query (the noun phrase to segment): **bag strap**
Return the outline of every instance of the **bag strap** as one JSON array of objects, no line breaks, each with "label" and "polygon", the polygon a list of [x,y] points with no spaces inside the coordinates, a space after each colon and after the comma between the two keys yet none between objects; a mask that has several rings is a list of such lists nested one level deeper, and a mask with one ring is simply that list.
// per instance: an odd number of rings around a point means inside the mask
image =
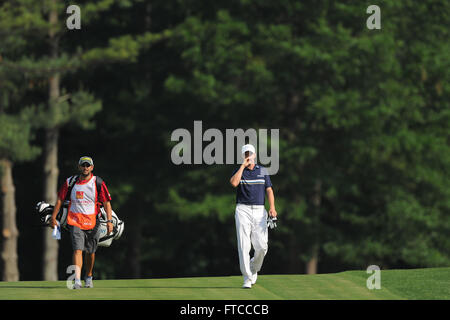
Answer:
[{"label": "bag strap", "polygon": [[[96,183],[97,195],[99,195],[100,194],[102,185],[104,180],[100,177],[98,176],[96,176]],[[97,204],[99,209],[99,216],[101,215],[100,208],[103,207],[103,203],[97,200]]]},{"label": "bag strap", "polygon": [[74,175],[76,176],[71,176],[69,179],[69,184],[67,193],[65,199],[65,201],[70,201],[70,195],[73,188],[73,187],[77,181],[79,177],[78,175]]},{"label": "bag strap", "polygon": [[97,176],[96,177],[96,183],[97,193],[98,195],[101,191],[101,187],[103,183],[103,179],[101,177]]}]

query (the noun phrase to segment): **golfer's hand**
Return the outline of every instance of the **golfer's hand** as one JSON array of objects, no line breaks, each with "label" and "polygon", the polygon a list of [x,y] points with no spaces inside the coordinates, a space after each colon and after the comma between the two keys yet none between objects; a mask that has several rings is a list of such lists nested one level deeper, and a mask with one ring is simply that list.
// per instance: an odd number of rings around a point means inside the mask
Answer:
[{"label": "golfer's hand", "polygon": [[113,231],[113,224],[110,222],[108,222],[107,225],[107,231],[108,235],[112,233]]},{"label": "golfer's hand", "polygon": [[276,208],[271,208],[269,211],[269,216],[272,217],[277,217],[277,213],[275,209]]},{"label": "golfer's hand", "polygon": [[250,165],[250,161],[251,161],[250,157],[246,157],[248,158],[245,158],[242,164],[243,167],[246,167]]}]

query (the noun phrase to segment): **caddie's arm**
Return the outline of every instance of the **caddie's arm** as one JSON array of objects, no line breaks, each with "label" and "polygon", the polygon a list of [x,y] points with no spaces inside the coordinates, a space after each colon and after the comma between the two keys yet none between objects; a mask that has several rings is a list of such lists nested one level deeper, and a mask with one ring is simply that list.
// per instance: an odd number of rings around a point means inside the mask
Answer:
[{"label": "caddie's arm", "polygon": [[62,202],[59,198],[58,199],[54,207],[51,218],[50,223],[50,227],[53,228],[57,225],[56,217],[61,208]]},{"label": "caddie's arm", "polygon": [[266,192],[270,208],[269,211],[269,215],[272,217],[276,217],[277,215],[277,213],[275,207],[275,202],[274,193],[272,187],[268,187],[267,189],[266,187]]},{"label": "caddie's arm", "polygon": [[231,185],[236,188],[239,184],[242,177],[243,172],[246,167],[250,164],[250,157],[246,157],[248,158],[245,158],[238,171],[231,177],[230,182]]},{"label": "caddie's arm", "polygon": [[108,220],[107,227],[108,234],[112,232],[113,230],[113,225],[111,221],[112,221],[112,209],[110,201],[105,201],[104,203],[103,201],[103,206],[104,206],[107,217],[107,222]]}]

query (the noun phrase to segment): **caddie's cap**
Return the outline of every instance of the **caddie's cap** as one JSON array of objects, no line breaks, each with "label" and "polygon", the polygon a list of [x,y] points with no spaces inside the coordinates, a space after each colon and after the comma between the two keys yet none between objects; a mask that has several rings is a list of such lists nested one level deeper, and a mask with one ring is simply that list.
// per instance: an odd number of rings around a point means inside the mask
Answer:
[{"label": "caddie's cap", "polygon": [[85,156],[84,156],[80,158],[78,164],[81,165],[84,163],[87,163],[91,165],[91,166],[93,165],[93,161],[91,157]]},{"label": "caddie's cap", "polygon": [[255,148],[254,146],[250,144],[247,144],[243,146],[242,149],[242,154],[243,154],[248,151],[252,152],[253,154],[257,153],[255,152]]}]

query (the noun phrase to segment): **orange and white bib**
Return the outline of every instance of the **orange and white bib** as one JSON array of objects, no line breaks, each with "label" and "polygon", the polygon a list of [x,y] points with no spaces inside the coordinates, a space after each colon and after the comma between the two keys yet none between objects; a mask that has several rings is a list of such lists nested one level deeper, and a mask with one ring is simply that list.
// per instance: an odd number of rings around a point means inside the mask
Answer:
[{"label": "orange and white bib", "polygon": [[[77,181],[73,187],[70,196],[70,202],[68,210],[68,214],[67,223],[70,225],[76,226],[83,230],[89,230],[95,227],[96,221],[97,209],[96,207],[97,199],[96,176],[93,175],[88,181]],[[66,182],[69,183],[69,178]]]}]

